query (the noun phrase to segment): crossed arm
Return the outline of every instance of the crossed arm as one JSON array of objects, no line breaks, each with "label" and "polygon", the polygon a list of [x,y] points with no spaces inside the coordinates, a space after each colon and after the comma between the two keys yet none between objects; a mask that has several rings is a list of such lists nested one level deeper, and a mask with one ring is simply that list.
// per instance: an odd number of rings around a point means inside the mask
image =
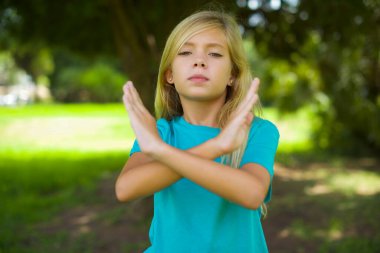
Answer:
[{"label": "crossed arm", "polygon": [[256,92],[259,80],[255,80],[245,99],[237,109],[226,126],[217,137],[186,151],[182,151],[164,143],[160,138],[156,129],[155,120],[144,107],[134,87],[130,82],[125,85],[123,99],[142,152],[136,153],[130,157],[119,176],[116,183],[116,196],[121,201],[128,201],[151,194],[164,188],[185,177],[220,196],[247,208],[254,209],[258,208],[265,198],[270,182],[270,176],[266,169],[260,165],[253,163],[248,163],[240,169],[234,169],[230,167],[213,161],[216,157],[229,153],[238,148],[246,137],[253,117],[250,111],[257,98]]}]

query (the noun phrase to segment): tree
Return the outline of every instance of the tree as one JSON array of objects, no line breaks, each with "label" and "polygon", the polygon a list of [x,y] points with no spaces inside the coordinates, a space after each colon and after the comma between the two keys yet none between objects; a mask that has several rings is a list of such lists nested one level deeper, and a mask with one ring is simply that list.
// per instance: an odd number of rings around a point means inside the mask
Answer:
[{"label": "tree", "polygon": [[[312,102],[317,105],[317,109],[322,121],[316,140],[321,147],[335,146],[358,153],[358,143],[365,144],[372,148],[380,149],[380,4],[377,0],[355,1],[338,0],[332,1],[269,1],[255,0],[242,5],[239,12],[246,30],[253,31],[255,46],[261,56],[269,58],[273,67],[273,62],[283,59],[297,75],[296,82],[280,102],[282,109],[297,109],[303,104]],[[308,68],[302,69],[303,64],[318,72],[307,73]],[[273,74],[268,81],[273,84]],[[316,73],[318,77],[308,78]],[[267,73],[271,71],[268,67]]]},{"label": "tree", "polygon": [[[3,48],[11,49],[26,70],[30,69],[28,61],[36,46],[55,48],[62,48],[89,57],[100,55],[106,55],[116,57],[120,59],[126,73],[135,83],[141,94],[142,98],[149,108],[153,109],[153,99],[160,55],[167,37],[176,24],[182,19],[191,13],[205,7],[209,1],[203,0],[183,1],[179,2],[174,0],[142,0],[138,1],[130,0],[53,1],[34,0],[30,1],[12,0],[5,0],[0,5],[1,26],[4,30],[0,34],[0,43]],[[236,7],[234,1],[228,1],[225,5],[226,9],[232,10]],[[23,53],[18,52],[20,48],[24,48]]]},{"label": "tree", "polygon": [[[321,147],[336,146],[348,148],[357,141],[368,144],[371,148],[380,149],[380,25],[380,3],[376,0],[338,0],[326,2],[299,0],[238,0],[223,2],[225,10],[237,14],[248,38],[250,33],[258,58],[265,59],[265,65],[261,66],[265,74],[263,78],[268,88],[264,100],[274,102],[285,110],[293,110],[308,103],[314,104],[321,120],[321,129],[317,131],[316,141]],[[105,0],[81,1],[3,0],[0,4],[0,48],[11,50],[16,57],[16,62],[30,73],[37,72],[31,68],[35,52],[59,48],[92,58],[98,55],[106,55],[120,59],[128,76],[134,81],[148,107],[153,109],[153,99],[159,59],[167,36],[177,22],[189,14],[205,6],[206,0],[181,1],[167,0]]]}]

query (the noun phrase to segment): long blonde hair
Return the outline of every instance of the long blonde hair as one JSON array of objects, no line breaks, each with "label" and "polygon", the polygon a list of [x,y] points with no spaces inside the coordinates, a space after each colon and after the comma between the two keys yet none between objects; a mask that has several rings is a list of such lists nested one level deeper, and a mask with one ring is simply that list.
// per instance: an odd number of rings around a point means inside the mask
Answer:
[{"label": "long blonde hair", "polygon": [[[171,68],[171,64],[181,48],[191,37],[206,30],[217,28],[224,32],[227,40],[228,48],[232,63],[232,75],[234,79],[232,86],[227,86],[227,94],[226,101],[221,110],[218,116],[218,127],[223,128],[226,124],[231,114],[237,107],[244,98],[252,81],[252,78],[249,65],[243,45],[243,41],[241,36],[239,27],[234,18],[228,14],[217,11],[200,11],[186,18],[176,26],[168,38],[163,52],[160,64],[157,85],[155,101],[155,110],[157,118],[163,118],[170,120],[174,117],[183,115],[183,110],[179,96],[173,85],[168,83],[166,77],[166,72]],[[247,140],[245,144],[230,154],[223,156],[223,162],[235,168],[239,167],[246,146]]]}]

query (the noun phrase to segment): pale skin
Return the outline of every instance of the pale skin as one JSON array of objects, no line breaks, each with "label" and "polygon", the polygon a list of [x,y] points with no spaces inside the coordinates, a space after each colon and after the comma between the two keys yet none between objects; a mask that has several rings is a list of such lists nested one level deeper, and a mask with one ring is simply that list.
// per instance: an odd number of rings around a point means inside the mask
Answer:
[{"label": "pale skin", "polygon": [[[130,157],[119,176],[116,183],[116,196],[121,201],[128,201],[150,195],[176,182],[182,178],[186,178],[228,200],[250,209],[257,209],[262,203],[267,193],[270,182],[270,176],[266,169],[259,164],[249,163],[237,169],[215,162],[214,159],[222,155],[230,153],[242,145],[249,131],[253,118],[251,110],[258,98],[257,91],[259,84],[259,79],[254,79],[245,98],[238,107],[218,136],[200,145],[186,151],[177,149],[163,142],[158,133],[155,119],[144,106],[136,90],[130,81],[123,87],[124,93],[123,100],[141,150]],[[224,35],[217,29],[195,35],[174,60],[171,69],[167,71],[166,76],[168,83],[175,83],[184,111],[184,119],[190,123],[198,125],[216,126],[217,115],[225,100],[227,86],[233,78],[230,74],[220,74],[232,69]],[[194,73],[206,76],[206,80],[184,78],[194,75]]]}]

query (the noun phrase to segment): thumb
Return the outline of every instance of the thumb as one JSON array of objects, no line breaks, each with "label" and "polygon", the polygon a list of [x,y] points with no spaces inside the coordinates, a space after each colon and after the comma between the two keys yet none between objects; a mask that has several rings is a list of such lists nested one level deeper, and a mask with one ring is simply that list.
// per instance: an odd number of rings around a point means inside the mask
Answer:
[{"label": "thumb", "polygon": [[245,118],[245,122],[248,126],[249,125],[252,123],[254,117],[253,113],[249,112],[246,116]]}]

